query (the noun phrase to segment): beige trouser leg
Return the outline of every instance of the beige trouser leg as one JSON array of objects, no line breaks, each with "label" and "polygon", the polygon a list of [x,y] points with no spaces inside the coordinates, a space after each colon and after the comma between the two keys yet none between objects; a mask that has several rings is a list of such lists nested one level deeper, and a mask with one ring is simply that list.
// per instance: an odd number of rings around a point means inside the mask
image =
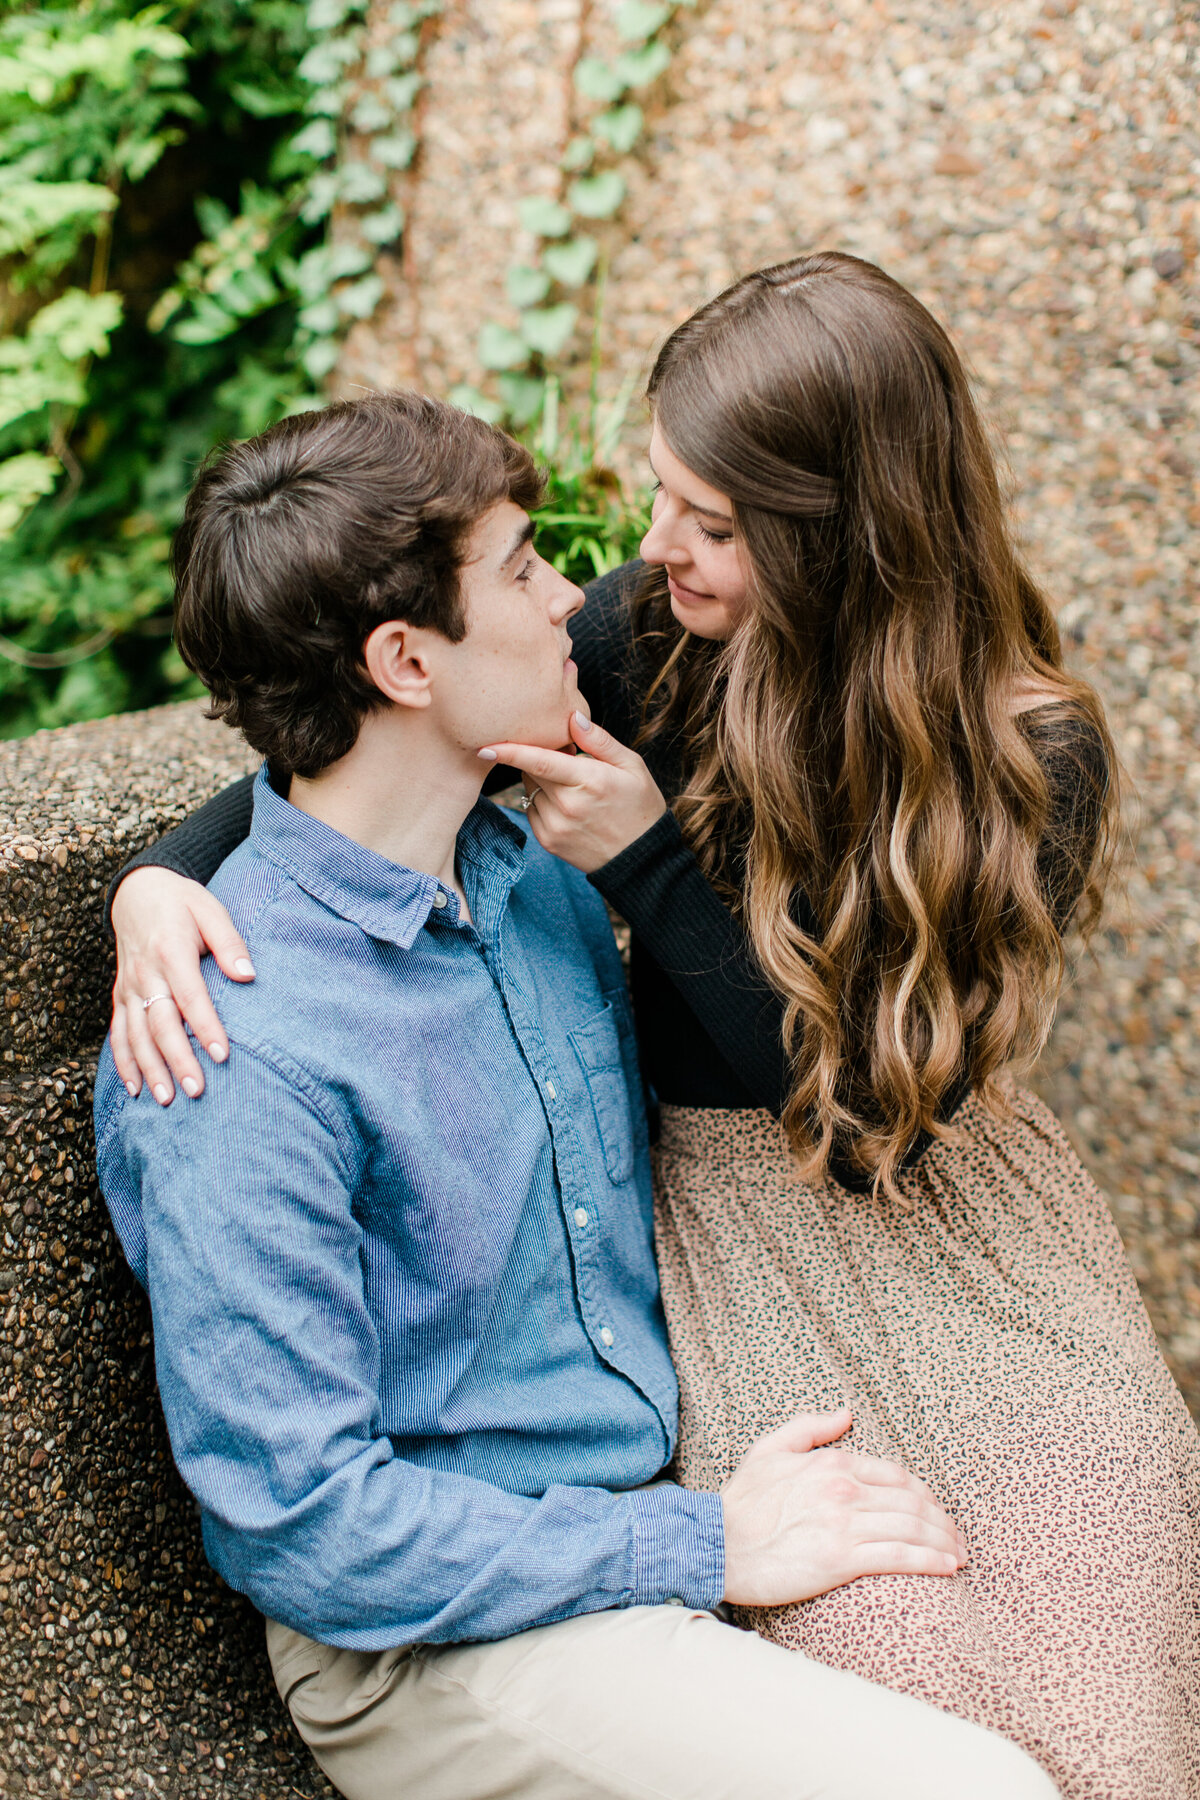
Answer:
[{"label": "beige trouser leg", "polygon": [[320,1646],[280,1625],[268,1623],[268,1646],[278,1686],[300,1733],[329,1778],[349,1800],[692,1800],[1054,1800],[1058,1790],[1042,1770],[1006,1739],[848,1674],[834,1671],[703,1613],[665,1606],[601,1612],[537,1629],[497,1643],[363,1654]]}]

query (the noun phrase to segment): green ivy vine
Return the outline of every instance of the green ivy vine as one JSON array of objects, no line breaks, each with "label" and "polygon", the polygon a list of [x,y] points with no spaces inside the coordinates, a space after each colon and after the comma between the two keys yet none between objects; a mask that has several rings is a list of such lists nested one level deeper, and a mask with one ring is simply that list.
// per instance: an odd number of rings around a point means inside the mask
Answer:
[{"label": "green ivy vine", "polygon": [[[661,77],[673,59],[668,33],[677,13],[694,7],[697,0],[620,0],[615,11],[615,28],[625,48],[613,59],[582,57],[573,70],[574,94],[585,115],[580,129],[571,136],[559,165],[558,195],[532,194],[519,201],[519,221],[537,244],[533,260],[512,263],[506,277],[507,298],[518,313],[516,326],[490,319],[481,328],[477,344],[478,362],[495,376],[495,397],[464,384],[451,395],[460,403],[490,418],[504,418],[519,429],[540,418],[580,325],[582,294],[594,283],[598,310],[603,291],[600,246],[587,227],[615,219],[628,190],[619,163],[633,152],[645,132],[645,115],[637,97]],[[629,396],[615,403],[621,415]]]}]

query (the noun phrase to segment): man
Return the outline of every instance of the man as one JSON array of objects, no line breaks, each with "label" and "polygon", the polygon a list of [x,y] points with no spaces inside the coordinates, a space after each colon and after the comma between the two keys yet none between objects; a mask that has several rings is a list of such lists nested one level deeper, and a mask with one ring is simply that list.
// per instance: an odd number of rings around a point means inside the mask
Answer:
[{"label": "man", "polygon": [[956,1531],[924,1487],[901,1470],[829,1449],[849,1418],[802,1416],[752,1449],[721,1494],[686,1492],[661,1477],[675,1443],[676,1391],[657,1297],[646,1128],[622,971],[602,906],[582,876],[544,853],[519,820],[480,799],[482,746],[512,739],[558,747],[579,704],[566,624],[583,600],[531,547],[537,479],[528,456],[501,433],[436,402],[397,394],[288,420],[201,471],[176,546],[178,643],[223,716],[264,753],[251,836],[212,883],[247,941],[258,977],[251,990],[208,970],[232,1046],[197,1106],[165,1109],[122,1085],[107,1054],[95,1097],[101,1178],[126,1253],[152,1299],[159,1384],[177,1463],[202,1508],[206,1550],[215,1569],[263,1610],[278,1689],[319,1762],[350,1800],[627,1795],[1048,1795],[1046,1778],[1001,1739],[736,1632],[714,1613],[721,1601],[784,1604],[845,1580],[855,1549],[886,1537],[898,1567],[944,1573],[963,1559]]}]

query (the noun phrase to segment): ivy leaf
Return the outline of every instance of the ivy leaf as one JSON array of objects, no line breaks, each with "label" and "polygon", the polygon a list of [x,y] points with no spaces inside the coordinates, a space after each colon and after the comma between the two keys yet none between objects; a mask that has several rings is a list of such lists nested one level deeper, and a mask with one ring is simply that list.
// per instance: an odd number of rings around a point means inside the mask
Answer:
[{"label": "ivy leaf", "polygon": [[521,319],[522,334],[529,347],[548,359],[559,355],[573,334],[578,316],[578,309],[570,303],[563,303],[555,306],[523,312]]},{"label": "ivy leaf", "polygon": [[303,308],[298,316],[298,322],[301,327],[317,336],[327,336],[332,334],[338,327],[338,307],[332,298],[322,298]]},{"label": "ivy leaf", "polygon": [[499,376],[498,385],[505,413],[512,425],[519,429],[529,424],[541,412],[544,402],[547,384],[543,378],[511,373]]},{"label": "ivy leaf", "polygon": [[571,216],[566,207],[546,196],[530,196],[520,202],[519,211],[520,220],[525,229],[542,238],[555,238],[565,236],[571,225]]},{"label": "ivy leaf", "polygon": [[597,243],[589,237],[578,237],[561,244],[548,245],[543,252],[543,266],[553,278],[568,287],[578,287],[587,280],[594,266],[598,251]]},{"label": "ivy leaf", "polygon": [[350,115],[350,122],[355,130],[364,134],[381,133],[391,126],[393,119],[391,111],[375,94],[367,92],[359,99]]},{"label": "ivy leaf", "polygon": [[290,147],[294,153],[311,156],[320,162],[334,155],[337,142],[335,129],[328,118],[314,118],[290,140]]},{"label": "ivy leaf", "polygon": [[653,3],[649,0],[624,0],[618,8],[615,21],[618,34],[627,41],[641,42],[653,35],[669,19],[672,8],[669,4]]},{"label": "ivy leaf", "polygon": [[598,58],[588,57],[580,60],[575,66],[574,81],[577,90],[587,98],[610,104],[619,99],[629,83],[616,67]]},{"label": "ivy leaf", "polygon": [[641,107],[635,103],[629,103],[604,112],[592,122],[592,132],[618,154],[625,154],[630,151],[641,133],[644,122],[644,115]]},{"label": "ivy leaf", "polygon": [[343,163],[340,170],[339,185],[339,197],[346,202],[355,205],[368,204],[384,198],[387,191],[387,181],[382,173],[365,162],[356,160]]},{"label": "ivy leaf", "polygon": [[551,285],[551,277],[544,270],[516,264],[508,270],[506,278],[506,292],[511,303],[519,309],[537,305],[546,297]]},{"label": "ivy leaf", "polygon": [[415,71],[401,76],[396,76],[386,81],[383,90],[388,103],[397,114],[410,110],[423,84],[423,77]]},{"label": "ivy leaf", "polygon": [[506,370],[518,368],[528,361],[529,347],[522,336],[517,332],[497,322],[489,321],[482,326],[477,340],[477,353],[482,366],[491,370]]},{"label": "ivy leaf", "polygon": [[665,43],[658,41],[644,45],[641,49],[625,53],[618,59],[617,68],[623,80],[623,86],[638,88],[646,85],[659,77],[671,63],[671,52]]},{"label": "ivy leaf", "polygon": [[586,170],[592,163],[595,153],[595,145],[590,137],[584,135],[573,138],[563,155],[560,165],[563,169],[574,172]]},{"label": "ivy leaf", "polygon": [[308,184],[306,197],[300,211],[300,219],[307,224],[315,224],[330,214],[339,195],[340,183],[338,174],[330,172],[317,174]]},{"label": "ivy leaf", "polygon": [[338,37],[324,38],[314,44],[301,61],[297,71],[301,79],[315,86],[325,86],[338,80],[344,70],[356,62],[360,53],[360,44],[357,36],[344,35]]},{"label": "ivy leaf", "polygon": [[581,178],[573,183],[568,195],[569,204],[575,213],[587,218],[600,219],[611,217],[620,205],[626,193],[626,185],[622,176],[615,170],[605,170],[594,176]]},{"label": "ivy leaf", "polygon": [[345,107],[344,85],[337,82],[328,85],[317,87],[306,102],[304,108],[305,113],[312,116],[340,119]]},{"label": "ivy leaf", "polygon": [[385,136],[373,138],[370,147],[371,156],[389,170],[403,170],[410,166],[416,151],[416,140],[412,132],[398,131]]},{"label": "ivy leaf", "polygon": [[58,459],[40,453],[28,452],[0,460],[0,539],[10,536],[32,504],[38,499],[52,491],[61,469]]},{"label": "ivy leaf", "polygon": [[404,210],[396,204],[391,204],[375,212],[367,215],[361,219],[359,228],[363,236],[372,244],[382,246],[394,243],[402,234],[406,222]]},{"label": "ivy leaf", "polygon": [[320,380],[330,372],[336,364],[339,356],[339,345],[335,338],[319,338],[307,347],[303,353],[301,360],[306,372],[315,380]]},{"label": "ivy leaf", "polygon": [[338,29],[352,12],[361,11],[361,0],[309,0],[307,11],[307,25],[314,34],[326,33]]},{"label": "ivy leaf", "polygon": [[503,416],[503,408],[471,384],[461,383],[451,388],[449,395],[450,403],[461,410],[480,418],[491,424],[498,424]]},{"label": "ivy leaf", "polygon": [[386,289],[383,279],[373,271],[348,287],[339,289],[336,295],[338,307],[344,315],[359,319],[367,319],[373,314]]}]

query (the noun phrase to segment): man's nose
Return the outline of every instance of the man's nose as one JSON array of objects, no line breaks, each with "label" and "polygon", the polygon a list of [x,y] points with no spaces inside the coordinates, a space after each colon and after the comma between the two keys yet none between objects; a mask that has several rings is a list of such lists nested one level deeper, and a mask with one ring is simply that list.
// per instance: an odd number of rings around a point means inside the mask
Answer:
[{"label": "man's nose", "polygon": [[553,595],[551,603],[551,613],[553,621],[557,624],[565,621],[580,611],[585,604],[585,596],[581,588],[564,577],[560,577],[560,584]]}]

